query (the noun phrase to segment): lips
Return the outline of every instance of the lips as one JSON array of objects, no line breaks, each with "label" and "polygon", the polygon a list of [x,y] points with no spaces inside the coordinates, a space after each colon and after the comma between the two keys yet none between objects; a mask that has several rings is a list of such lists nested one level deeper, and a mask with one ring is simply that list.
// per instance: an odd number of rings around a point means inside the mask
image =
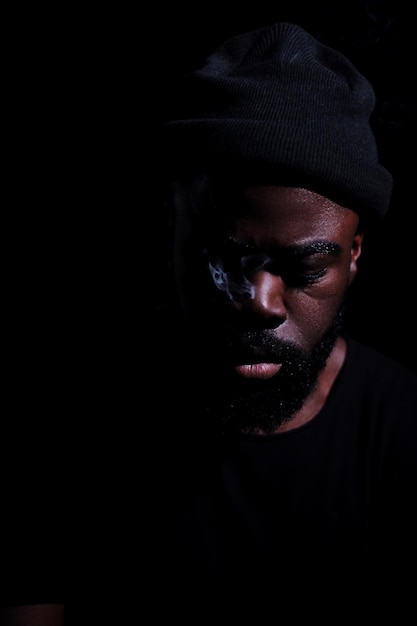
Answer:
[{"label": "lips", "polygon": [[243,378],[263,380],[271,378],[277,374],[282,367],[282,363],[264,362],[258,362],[256,363],[250,363],[234,365],[233,370],[234,368],[235,373]]},{"label": "lips", "polygon": [[264,330],[263,331],[231,332],[226,343],[226,347],[223,354],[223,364],[237,377],[241,379],[262,380],[267,380],[277,375],[284,365],[286,360],[285,356],[286,348],[285,344],[281,341],[277,339],[272,331]]},{"label": "lips", "polygon": [[255,379],[261,380],[270,378],[276,375],[282,367],[282,362],[278,361],[277,357],[267,353],[264,349],[257,347],[246,347],[233,352],[232,361],[232,366],[235,373],[242,378]]}]

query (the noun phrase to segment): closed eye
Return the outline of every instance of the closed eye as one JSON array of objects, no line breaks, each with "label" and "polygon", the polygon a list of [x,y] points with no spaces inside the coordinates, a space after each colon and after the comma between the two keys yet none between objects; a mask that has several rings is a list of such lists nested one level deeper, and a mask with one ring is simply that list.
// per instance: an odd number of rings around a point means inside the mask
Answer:
[{"label": "closed eye", "polygon": [[325,242],[319,241],[309,244],[292,248],[281,248],[273,250],[269,253],[258,251],[250,244],[237,244],[228,240],[217,259],[230,276],[234,276],[237,281],[239,277],[251,280],[256,272],[266,271],[281,277],[287,286],[293,288],[302,288],[319,282],[327,273],[330,264],[340,253],[340,247],[333,242]]},{"label": "closed eye", "polygon": [[317,282],[326,275],[327,268],[323,268],[318,271],[304,272],[296,272],[286,271],[282,272],[282,277],[285,283],[290,287],[301,287],[313,284]]},{"label": "closed eye", "polygon": [[289,259],[278,262],[273,260],[264,264],[263,268],[271,273],[280,276],[288,287],[299,288],[316,283],[325,276],[327,269],[327,265],[323,265],[323,262],[311,264],[311,257],[306,263],[298,259]]}]

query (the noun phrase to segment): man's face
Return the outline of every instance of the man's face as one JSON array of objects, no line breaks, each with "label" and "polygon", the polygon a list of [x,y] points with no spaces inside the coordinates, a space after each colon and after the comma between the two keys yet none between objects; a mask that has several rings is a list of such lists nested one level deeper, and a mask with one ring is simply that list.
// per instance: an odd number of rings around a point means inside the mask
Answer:
[{"label": "man's face", "polygon": [[196,207],[196,197],[189,204],[182,195],[176,222],[174,249],[174,264],[180,299],[188,320],[196,361],[202,368],[207,391],[207,404],[225,424],[231,423],[242,429],[258,429],[271,432],[291,418],[311,391],[342,328],[342,312],[346,291],[357,270],[356,262],[361,250],[362,235],[357,234],[358,215],[313,192],[298,188],[265,186],[223,190],[211,196],[201,213],[189,210]]}]

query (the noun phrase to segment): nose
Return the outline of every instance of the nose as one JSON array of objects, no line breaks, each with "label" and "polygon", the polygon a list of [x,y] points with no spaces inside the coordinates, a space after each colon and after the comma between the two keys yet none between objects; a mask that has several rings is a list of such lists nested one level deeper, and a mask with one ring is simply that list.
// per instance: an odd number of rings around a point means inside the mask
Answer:
[{"label": "nose", "polygon": [[276,327],[282,324],[286,320],[287,312],[285,301],[285,293],[286,285],[280,276],[263,270],[254,273],[251,279],[253,287],[253,297],[238,305],[248,312],[260,319],[270,327]]}]

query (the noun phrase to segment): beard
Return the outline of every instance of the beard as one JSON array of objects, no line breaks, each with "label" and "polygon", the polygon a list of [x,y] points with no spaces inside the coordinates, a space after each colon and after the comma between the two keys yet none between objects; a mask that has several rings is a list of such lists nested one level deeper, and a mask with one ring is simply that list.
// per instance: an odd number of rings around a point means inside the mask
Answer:
[{"label": "beard", "polygon": [[246,349],[261,348],[273,361],[282,363],[282,367],[278,375],[270,379],[264,380],[243,379],[229,374],[219,380],[212,380],[200,392],[209,420],[221,428],[223,432],[235,431],[272,434],[282,425],[291,421],[315,387],[320,373],[325,366],[329,356],[343,328],[343,313],[341,308],[327,331],[309,354],[292,343],[278,340],[271,330],[243,332],[234,335],[231,339],[232,348]]}]

